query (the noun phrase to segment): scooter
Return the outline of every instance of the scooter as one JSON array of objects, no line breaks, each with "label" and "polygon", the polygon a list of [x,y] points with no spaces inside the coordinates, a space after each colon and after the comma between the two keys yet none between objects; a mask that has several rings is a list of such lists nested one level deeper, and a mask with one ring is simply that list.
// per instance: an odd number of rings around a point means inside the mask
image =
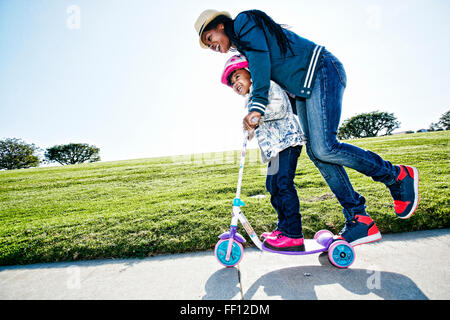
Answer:
[{"label": "scooter", "polygon": [[275,251],[266,247],[258,237],[251,225],[246,218],[241,209],[245,204],[240,197],[247,145],[249,132],[245,130],[243,147],[241,155],[237,188],[236,195],[233,201],[232,216],[229,231],[221,234],[214,250],[215,256],[221,265],[228,267],[233,267],[239,264],[242,260],[244,251],[242,244],[246,242],[245,238],[237,232],[237,226],[239,221],[250,238],[257,248],[263,251],[280,254],[293,255],[303,255],[319,253],[328,251],[328,257],[330,262],[335,266],[339,268],[347,268],[355,261],[355,253],[351,245],[343,240],[333,240],[334,235],[331,231],[323,230],[316,232],[313,239],[305,239],[304,242],[305,251]]}]

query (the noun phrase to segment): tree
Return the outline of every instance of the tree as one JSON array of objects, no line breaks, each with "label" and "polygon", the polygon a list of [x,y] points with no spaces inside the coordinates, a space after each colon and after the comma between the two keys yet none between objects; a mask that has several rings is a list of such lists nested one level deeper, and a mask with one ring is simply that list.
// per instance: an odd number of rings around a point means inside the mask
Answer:
[{"label": "tree", "polygon": [[438,124],[446,130],[449,130],[450,128],[450,110],[443,114],[439,120]]},{"label": "tree", "polygon": [[373,137],[378,136],[378,134],[384,131],[386,135],[391,134],[394,129],[399,128],[400,123],[392,113],[376,111],[367,113],[362,113],[354,116],[349,119],[345,120],[338,130],[338,138],[341,139],[360,138],[365,137]]},{"label": "tree", "polygon": [[6,170],[36,167],[41,163],[39,157],[34,153],[41,150],[33,144],[28,144],[21,140],[16,138],[8,138],[4,140],[0,140],[0,169],[8,169]]},{"label": "tree", "polygon": [[440,123],[431,123],[428,129],[429,131],[433,131],[442,130],[439,124]]},{"label": "tree", "polygon": [[83,163],[87,161],[92,162],[100,161],[99,148],[87,144],[73,143],[63,145],[56,145],[52,147],[47,149],[44,156],[47,162],[57,162],[63,165],[68,164],[76,164]]},{"label": "tree", "polygon": [[429,127],[429,131],[434,131],[449,130],[450,128],[450,110],[449,110],[442,115],[437,123],[431,123]]}]

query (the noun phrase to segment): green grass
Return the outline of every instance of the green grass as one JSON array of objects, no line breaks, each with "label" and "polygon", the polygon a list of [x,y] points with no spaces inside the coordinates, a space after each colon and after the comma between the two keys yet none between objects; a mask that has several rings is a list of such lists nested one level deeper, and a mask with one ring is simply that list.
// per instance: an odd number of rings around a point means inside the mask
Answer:
[{"label": "green grass", "polygon": [[[193,251],[213,248],[217,240],[217,235],[227,230],[230,222],[232,200],[235,195],[240,151],[233,152],[168,158],[158,158],[6,171],[0,172],[0,265],[104,258],[143,257],[154,254]],[[414,165],[420,170],[420,203],[415,215],[407,220],[399,220],[393,212],[392,200],[388,190],[381,184],[351,169],[347,170],[354,188],[366,197],[368,213],[373,217],[382,233],[400,232],[445,227],[450,227],[450,194],[448,183],[450,179],[449,131],[438,132],[371,138],[347,141],[350,143],[375,152],[394,163]],[[341,208],[318,171],[303,151],[299,163],[295,181],[300,198],[305,236],[310,237],[318,230],[325,228],[337,233],[343,227],[344,219]],[[242,198],[247,204],[242,209],[258,234],[276,227],[276,215],[265,189],[265,166],[258,161],[258,150],[251,150],[244,174]],[[265,199],[250,198],[257,194],[267,194]],[[241,225],[238,232],[246,235]]]}]

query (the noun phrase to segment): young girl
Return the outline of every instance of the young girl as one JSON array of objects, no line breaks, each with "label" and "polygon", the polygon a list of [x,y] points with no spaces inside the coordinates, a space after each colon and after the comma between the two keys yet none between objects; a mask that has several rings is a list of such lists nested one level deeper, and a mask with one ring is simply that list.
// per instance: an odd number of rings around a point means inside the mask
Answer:
[{"label": "young girl", "polygon": [[339,236],[354,246],[379,240],[381,235],[371,217],[366,214],[365,198],[354,190],[346,172],[344,166],[351,168],[385,184],[389,189],[394,201],[394,210],[398,217],[404,219],[411,217],[418,205],[418,184],[419,178],[417,169],[409,166],[395,165],[372,152],[349,144],[339,142],[336,137],[342,108],[342,97],[347,81],[345,71],[340,61],[323,47],[288,30],[276,23],[264,12],[253,10],[241,12],[233,20],[228,12],[219,12],[215,10],[205,10],[198,18],[195,24],[201,47],[224,53],[235,49],[247,57],[252,78],[252,93],[248,115],[244,119],[244,128],[249,129],[256,127],[249,121],[255,117],[260,118],[265,114],[272,80],[297,98],[294,112],[298,114],[301,126],[308,140],[306,147],[308,155],[319,170],[342,207],[346,223]]},{"label": "young girl", "polygon": [[[275,82],[271,81],[268,93],[268,101],[264,115],[260,117],[258,125],[254,132],[259,144],[262,159],[264,163],[269,162],[266,183],[266,187],[271,195],[271,202],[278,215],[277,229],[270,233],[262,233],[266,246],[274,250],[293,251],[299,251],[304,250],[302,229],[298,195],[295,188],[294,181],[298,158],[301,152],[301,146],[306,142],[298,120],[294,114],[287,95]],[[250,109],[253,91],[252,82],[246,58],[242,55],[235,55],[226,62],[221,81],[232,88],[237,94],[247,97],[246,105]]]}]

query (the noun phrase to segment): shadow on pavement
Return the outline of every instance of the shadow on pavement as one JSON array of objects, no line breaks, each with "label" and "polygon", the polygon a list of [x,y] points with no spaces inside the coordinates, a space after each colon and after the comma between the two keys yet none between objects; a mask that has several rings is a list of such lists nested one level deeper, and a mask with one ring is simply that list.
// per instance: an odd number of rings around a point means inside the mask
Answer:
[{"label": "shadow on pavement", "polygon": [[222,268],[215,272],[207,281],[205,285],[205,290],[206,294],[202,298],[202,300],[229,300],[235,298],[236,296],[240,299],[241,298],[240,291],[240,286],[238,274],[238,270],[235,268]]},{"label": "shadow on pavement", "polygon": [[[266,298],[270,299],[279,297],[286,300],[317,300],[316,286],[329,286],[330,296],[322,293],[321,298],[328,299],[343,299],[336,292],[336,284],[350,292],[352,297],[356,299],[375,299],[379,298],[387,300],[428,300],[428,298],[409,277],[397,273],[360,269],[340,269],[330,266],[326,253],[319,256],[319,260],[322,266],[307,266],[291,267],[272,271],[260,277],[252,284],[244,283],[244,300],[261,299],[261,293],[255,296],[258,290],[262,289]],[[235,268],[227,269],[223,268],[210,276],[205,287],[206,294],[202,299],[231,299],[239,295],[239,281],[237,277],[230,276],[233,269],[237,272]]]}]

